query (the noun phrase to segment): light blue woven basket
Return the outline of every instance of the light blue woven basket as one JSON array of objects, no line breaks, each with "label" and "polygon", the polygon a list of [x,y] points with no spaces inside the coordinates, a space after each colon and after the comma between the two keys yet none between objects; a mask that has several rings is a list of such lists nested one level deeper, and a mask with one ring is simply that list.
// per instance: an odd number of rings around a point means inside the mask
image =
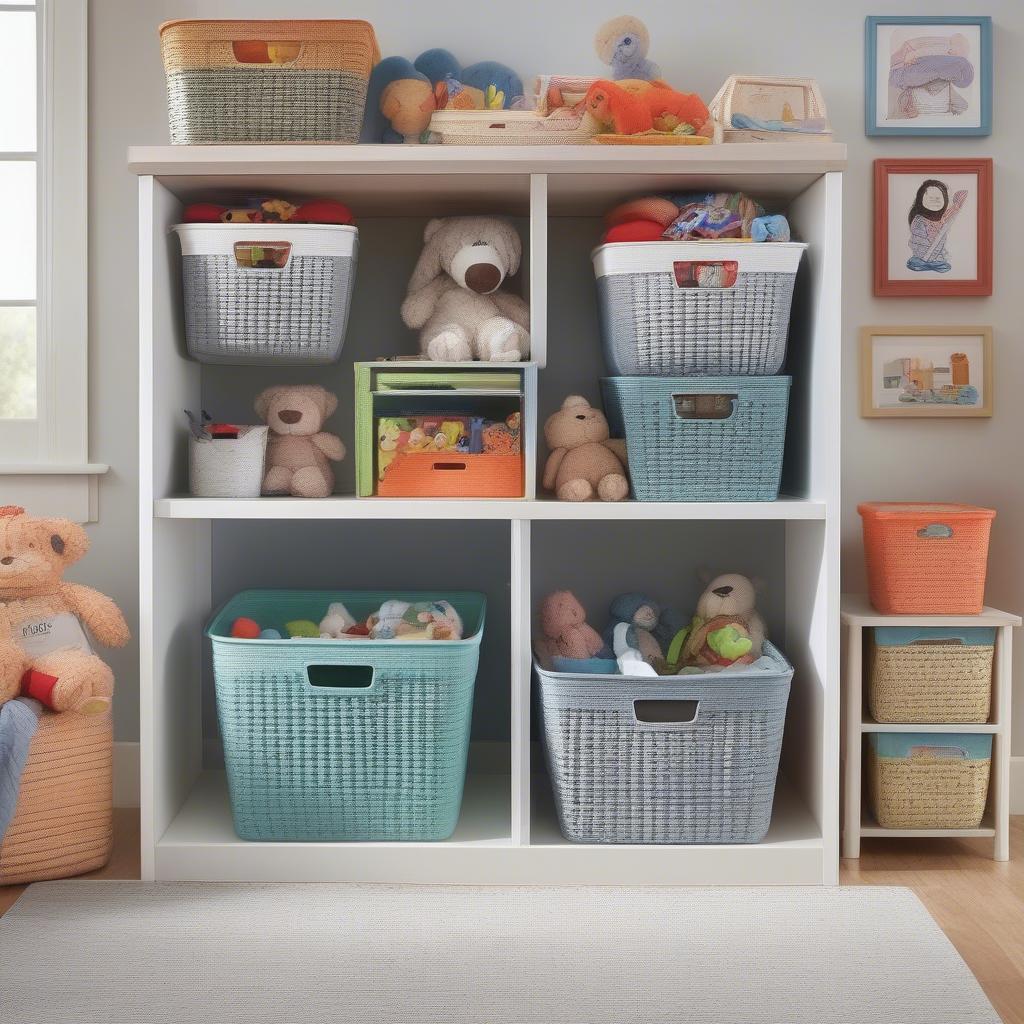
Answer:
[{"label": "light blue woven basket", "polygon": [[562,832],[569,840],[587,843],[740,844],[761,842],[769,828],[793,668],[772,644],[765,644],[764,654],[775,663],[771,670],[648,678],[549,672],[535,665],[543,726],[544,746]]},{"label": "light blue woven basket", "polygon": [[690,378],[607,377],[601,381],[604,404],[613,435],[626,438],[630,477],[634,497],[641,501],[772,501],[778,497],[782,469],[791,378],[787,376]]},{"label": "light blue woven basket", "polygon": [[[485,615],[485,597],[478,593],[389,593],[262,590],[238,593],[216,614],[205,632],[212,642],[216,697],[235,827],[240,838],[252,840],[336,841],[443,840],[453,833],[460,810],[467,759],[474,687]],[[330,602],[343,602],[357,619],[372,613],[389,597],[409,601],[448,599],[462,617],[467,638],[459,641],[307,640],[242,640],[229,637],[232,621],[243,616],[282,631],[285,622],[300,619],[321,620]]]}]

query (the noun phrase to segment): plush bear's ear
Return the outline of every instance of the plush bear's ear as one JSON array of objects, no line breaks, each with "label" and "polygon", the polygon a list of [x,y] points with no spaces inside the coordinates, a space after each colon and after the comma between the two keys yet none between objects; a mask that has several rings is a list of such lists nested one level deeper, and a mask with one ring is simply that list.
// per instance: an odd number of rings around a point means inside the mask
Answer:
[{"label": "plush bear's ear", "polygon": [[447,221],[442,218],[436,218],[429,221],[424,231],[424,245],[408,285],[407,295],[412,295],[421,290],[442,273],[441,262],[441,238],[438,233]]},{"label": "plush bear's ear", "polygon": [[89,547],[89,539],[85,529],[70,520],[62,518],[39,520],[38,531],[52,551],[62,558],[65,565],[73,564],[85,555]]},{"label": "plush bear's ear", "polygon": [[336,410],[338,406],[338,397],[332,393],[322,389],[322,395],[323,415],[325,419],[331,416]]},{"label": "plush bear's ear", "polygon": [[505,221],[499,221],[500,229],[498,234],[507,264],[506,276],[513,276],[519,269],[521,258],[522,244],[518,233],[513,225]]},{"label": "plush bear's ear", "polygon": [[254,409],[257,415],[261,420],[266,421],[269,411],[269,407],[274,398],[285,389],[283,386],[272,386],[265,389],[258,395],[254,401]]}]

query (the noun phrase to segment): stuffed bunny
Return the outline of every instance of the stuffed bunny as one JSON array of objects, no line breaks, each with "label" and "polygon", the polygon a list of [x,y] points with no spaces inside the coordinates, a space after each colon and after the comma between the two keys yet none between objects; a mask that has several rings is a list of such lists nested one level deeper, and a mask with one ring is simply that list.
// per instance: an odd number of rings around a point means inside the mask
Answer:
[{"label": "stuffed bunny", "polygon": [[420,349],[427,358],[437,361],[519,361],[529,357],[529,306],[520,296],[498,290],[505,279],[518,271],[523,246],[515,229],[507,220],[491,217],[455,217],[429,220],[424,232],[424,246],[411,279],[400,313],[407,326],[420,331]]}]

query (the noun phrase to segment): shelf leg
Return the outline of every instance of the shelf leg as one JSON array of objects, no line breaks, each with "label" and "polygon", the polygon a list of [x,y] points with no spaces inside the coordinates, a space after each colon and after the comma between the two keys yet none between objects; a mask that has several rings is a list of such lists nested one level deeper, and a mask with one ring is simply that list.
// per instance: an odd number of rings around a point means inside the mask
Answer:
[{"label": "shelf leg", "polygon": [[862,674],[863,628],[856,625],[849,625],[847,632],[847,652],[844,685],[845,702],[844,709],[844,805],[843,858],[857,859],[860,855],[860,833],[862,802],[861,789],[862,744],[861,727],[863,705],[862,690]]},{"label": "shelf leg", "polygon": [[993,858],[997,861],[1009,861],[1009,825],[1010,749],[1012,671],[1012,648],[1013,626],[1001,626],[998,630],[995,654],[993,703],[999,730],[993,737],[992,776],[993,797],[992,801],[995,832]]},{"label": "shelf leg", "polygon": [[531,648],[531,572],[530,521],[523,519],[512,519],[511,524],[511,765],[512,845],[530,845],[530,718],[532,669]]}]

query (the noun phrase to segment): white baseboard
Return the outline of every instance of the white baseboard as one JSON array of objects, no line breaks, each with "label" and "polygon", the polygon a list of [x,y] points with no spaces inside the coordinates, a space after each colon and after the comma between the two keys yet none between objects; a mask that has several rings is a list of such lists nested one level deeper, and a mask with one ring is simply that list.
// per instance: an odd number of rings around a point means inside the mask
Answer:
[{"label": "white baseboard", "polygon": [[1024,756],[1011,756],[1010,771],[1010,813],[1024,815]]},{"label": "white baseboard", "polygon": [[113,802],[115,807],[138,807],[140,802],[140,746],[138,742],[115,742],[113,748]]}]

